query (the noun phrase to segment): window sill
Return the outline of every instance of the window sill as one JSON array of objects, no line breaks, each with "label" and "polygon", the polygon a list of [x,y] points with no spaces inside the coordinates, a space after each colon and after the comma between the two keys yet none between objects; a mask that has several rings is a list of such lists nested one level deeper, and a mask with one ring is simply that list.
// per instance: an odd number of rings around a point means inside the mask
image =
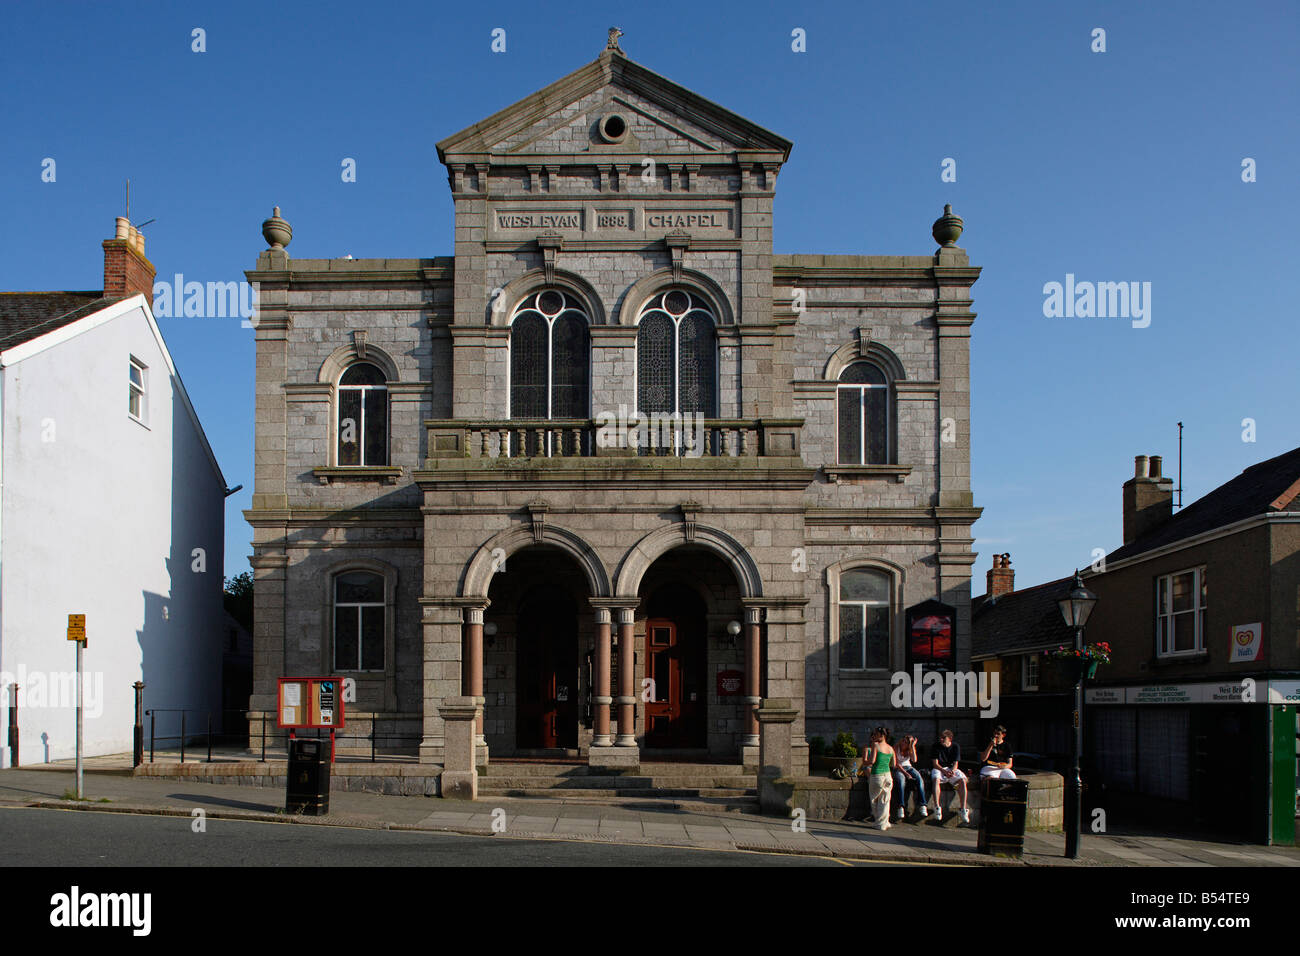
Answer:
[{"label": "window sill", "polygon": [[1170,655],[1156,655],[1152,661],[1152,666],[1157,668],[1167,666],[1174,666],[1182,664],[1189,664],[1208,663],[1210,658],[1209,651],[1202,650],[1195,652],[1187,652]]},{"label": "window sill", "polygon": [[312,473],[322,485],[327,485],[334,481],[344,480],[375,481],[383,481],[389,484],[396,484],[402,473],[402,468],[398,467],[336,466],[315,468]]},{"label": "window sill", "polygon": [[846,464],[824,465],[824,470],[829,480],[833,483],[838,483],[841,479],[886,478],[892,477],[895,481],[901,483],[913,470],[912,466],[895,464],[852,465]]}]

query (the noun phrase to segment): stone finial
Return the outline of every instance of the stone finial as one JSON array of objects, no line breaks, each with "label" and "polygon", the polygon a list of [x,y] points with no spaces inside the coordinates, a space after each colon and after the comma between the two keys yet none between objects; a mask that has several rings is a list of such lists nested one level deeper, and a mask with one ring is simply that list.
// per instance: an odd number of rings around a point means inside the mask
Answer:
[{"label": "stone finial", "polygon": [[282,250],[290,243],[292,236],[292,229],[289,223],[280,216],[280,207],[276,206],[273,210],[273,215],[262,223],[262,235],[272,250]]},{"label": "stone finial", "polygon": [[610,27],[608,31],[607,45],[606,50],[611,51],[623,52],[618,42],[619,38],[625,34],[617,27]]},{"label": "stone finial", "polygon": [[936,242],[945,247],[953,247],[963,231],[964,224],[962,218],[953,214],[951,204],[945,204],[944,215],[935,221],[932,227],[932,235]]}]

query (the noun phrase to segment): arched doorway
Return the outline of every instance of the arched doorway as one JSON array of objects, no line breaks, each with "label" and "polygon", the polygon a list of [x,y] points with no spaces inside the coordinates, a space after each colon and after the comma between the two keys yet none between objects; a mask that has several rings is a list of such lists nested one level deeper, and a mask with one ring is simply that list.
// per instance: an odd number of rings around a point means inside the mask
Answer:
[{"label": "arched doorway", "polygon": [[527,593],[519,605],[516,652],[517,746],[521,749],[576,749],[578,745],[578,726],[580,683],[578,660],[578,626],[576,606],[568,594],[548,588],[538,588]]},{"label": "arched doorway", "polygon": [[646,707],[645,745],[647,749],[694,749],[707,747],[708,680],[706,672],[707,608],[703,599],[690,587],[681,583],[669,583],[656,588],[648,600],[645,645]]}]

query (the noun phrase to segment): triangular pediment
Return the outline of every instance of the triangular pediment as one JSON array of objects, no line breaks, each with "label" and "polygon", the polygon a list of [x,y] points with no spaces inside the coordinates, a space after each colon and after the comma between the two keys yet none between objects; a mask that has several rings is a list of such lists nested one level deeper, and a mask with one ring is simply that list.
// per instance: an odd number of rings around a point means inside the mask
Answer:
[{"label": "triangular pediment", "polygon": [[[596,60],[534,94],[437,143],[440,159],[446,164],[458,156],[523,156],[680,155],[705,159],[711,155],[722,157],[738,151],[774,154],[772,160],[784,163],[792,146],[789,141],[757,125],[627,59],[620,51],[606,51]],[[621,137],[602,136],[601,119],[615,112],[628,126]]]}]

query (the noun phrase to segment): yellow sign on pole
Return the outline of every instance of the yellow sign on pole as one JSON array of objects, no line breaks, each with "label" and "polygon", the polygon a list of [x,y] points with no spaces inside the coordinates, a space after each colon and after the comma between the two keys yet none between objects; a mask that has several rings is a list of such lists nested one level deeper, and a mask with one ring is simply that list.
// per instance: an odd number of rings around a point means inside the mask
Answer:
[{"label": "yellow sign on pole", "polygon": [[67,640],[80,642],[84,645],[86,643],[85,614],[68,614]]}]

